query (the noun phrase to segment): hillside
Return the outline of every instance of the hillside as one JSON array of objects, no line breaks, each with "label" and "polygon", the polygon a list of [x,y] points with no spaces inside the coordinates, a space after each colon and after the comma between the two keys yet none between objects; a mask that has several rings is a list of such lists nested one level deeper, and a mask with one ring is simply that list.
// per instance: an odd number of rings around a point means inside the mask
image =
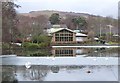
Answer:
[{"label": "hillside", "polygon": [[[77,17],[79,16],[84,17],[88,24],[87,25],[87,30],[90,31],[88,30],[93,30],[97,36],[98,33],[99,35],[100,27],[100,23],[101,25],[101,30],[104,35],[105,33],[110,31],[108,27],[105,26],[110,25],[112,25],[113,26],[112,31],[112,33],[116,33],[114,34],[118,33],[118,24],[117,19],[115,19],[111,17],[106,17],[91,15],[86,13],[82,13],[68,12],[59,11],[49,10],[45,10],[41,11],[32,11],[28,13],[21,13],[17,15],[20,17],[21,22],[24,22],[19,25],[21,26],[26,24],[23,23],[28,23],[29,26],[31,20],[31,22],[34,22],[32,21],[36,19],[38,21],[36,22],[43,25],[48,25],[47,22],[49,21],[49,17],[54,13],[58,13],[60,15],[61,21],[62,24],[66,24],[68,27],[68,28],[72,29],[76,29],[76,27],[74,27],[71,21],[71,19],[75,18],[73,17]],[[46,29],[46,26],[44,26],[41,28],[45,27]],[[30,18],[33,17],[34,19],[32,19]],[[21,18],[22,16],[22,20]]]},{"label": "hillside", "polygon": [[34,17],[36,17],[40,15],[45,15],[49,17],[54,13],[60,13],[58,14],[62,17],[68,16],[67,15],[80,16],[86,17],[86,18],[90,16],[96,17],[98,16],[88,14],[86,13],[82,13],[68,12],[58,11],[50,10],[52,11],[48,10],[45,10],[41,11],[32,11],[28,13],[20,13],[20,15]]}]

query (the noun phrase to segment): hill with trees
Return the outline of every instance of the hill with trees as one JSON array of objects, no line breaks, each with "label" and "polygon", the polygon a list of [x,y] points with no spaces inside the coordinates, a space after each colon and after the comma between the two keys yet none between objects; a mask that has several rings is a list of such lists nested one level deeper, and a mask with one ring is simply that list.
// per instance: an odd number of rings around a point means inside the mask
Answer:
[{"label": "hill with trees", "polygon": [[[109,16],[105,17],[92,15],[83,13],[66,12],[60,11],[48,10],[44,10],[42,11],[32,11],[28,13],[22,13],[18,14],[20,21],[20,23],[23,23],[18,26],[23,28],[22,26],[26,25],[24,24],[27,23],[25,24],[29,26],[27,26],[29,29],[31,25],[32,27],[35,21],[36,23],[40,24],[39,28],[43,29],[50,28],[50,19],[52,15],[57,14],[58,14],[59,18],[60,19],[53,18],[53,17],[51,18],[56,20],[55,21],[59,22],[56,24],[66,24],[68,28],[76,30],[75,29],[85,30],[88,31],[93,30],[91,31],[95,32],[96,37],[97,36],[101,34],[105,36],[106,32],[110,32],[110,28],[107,26],[110,25],[112,26],[111,30],[113,34],[118,34],[118,23],[117,19],[113,18]],[[51,23],[54,24],[54,23],[55,22]],[[82,22],[82,24],[79,23]],[[36,18],[36,22],[35,20]],[[26,22],[24,22],[25,20]],[[31,22],[33,23],[30,23]],[[101,30],[101,33],[100,32]]]}]

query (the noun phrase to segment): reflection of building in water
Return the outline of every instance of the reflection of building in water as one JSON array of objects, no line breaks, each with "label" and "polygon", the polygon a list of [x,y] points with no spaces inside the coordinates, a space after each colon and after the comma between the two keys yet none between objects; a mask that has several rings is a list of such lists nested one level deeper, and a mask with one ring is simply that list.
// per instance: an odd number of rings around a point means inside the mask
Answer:
[{"label": "reflection of building in water", "polygon": [[88,49],[83,48],[85,49],[81,48],[78,49],[77,47],[76,51],[76,55],[80,55],[87,54],[89,51],[89,49]]},{"label": "reflection of building in water", "polygon": [[53,48],[52,50],[52,54],[55,56],[73,56],[80,55],[88,53],[88,49],[83,48],[85,49],[81,48]]},{"label": "reflection of building in water", "polygon": [[76,55],[75,50],[75,48],[53,48],[52,50],[52,54],[55,56],[75,56]]}]

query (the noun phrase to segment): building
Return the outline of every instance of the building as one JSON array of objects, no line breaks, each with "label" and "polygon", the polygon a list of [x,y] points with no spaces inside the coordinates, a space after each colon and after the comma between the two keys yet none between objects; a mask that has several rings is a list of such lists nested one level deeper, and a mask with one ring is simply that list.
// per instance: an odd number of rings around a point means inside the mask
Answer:
[{"label": "building", "polygon": [[60,29],[52,33],[52,43],[76,43],[76,33],[69,29],[65,28],[60,28]]},{"label": "building", "polygon": [[51,36],[52,36],[52,41],[50,41],[54,44],[59,43],[66,43],[70,44],[72,43],[76,43],[79,42],[77,43],[87,41],[87,35],[79,32],[77,32],[74,30],[68,29],[66,25],[54,25],[49,29],[47,31],[48,35]]},{"label": "building", "polygon": [[52,36],[52,41],[50,41],[54,44],[59,43],[76,43],[76,33],[73,31],[69,29],[68,29],[66,25],[54,25],[49,29],[47,31],[48,35],[51,36]]},{"label": "building", "polygon": [[88,39],[88,37],[87,39],[88,35],[81,33],[76,33],[76,42],[78,43],[82,42],[86,42]]}]

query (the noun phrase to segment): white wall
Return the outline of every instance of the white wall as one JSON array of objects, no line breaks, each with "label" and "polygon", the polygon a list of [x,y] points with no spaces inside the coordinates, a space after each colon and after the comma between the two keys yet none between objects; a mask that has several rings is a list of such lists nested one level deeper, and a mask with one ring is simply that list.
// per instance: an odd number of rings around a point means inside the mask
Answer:
[{"label": "white wall", "polygon": [[76,37],[76,41],[79,42],[83,42],[85,39],[85,37]]}]

